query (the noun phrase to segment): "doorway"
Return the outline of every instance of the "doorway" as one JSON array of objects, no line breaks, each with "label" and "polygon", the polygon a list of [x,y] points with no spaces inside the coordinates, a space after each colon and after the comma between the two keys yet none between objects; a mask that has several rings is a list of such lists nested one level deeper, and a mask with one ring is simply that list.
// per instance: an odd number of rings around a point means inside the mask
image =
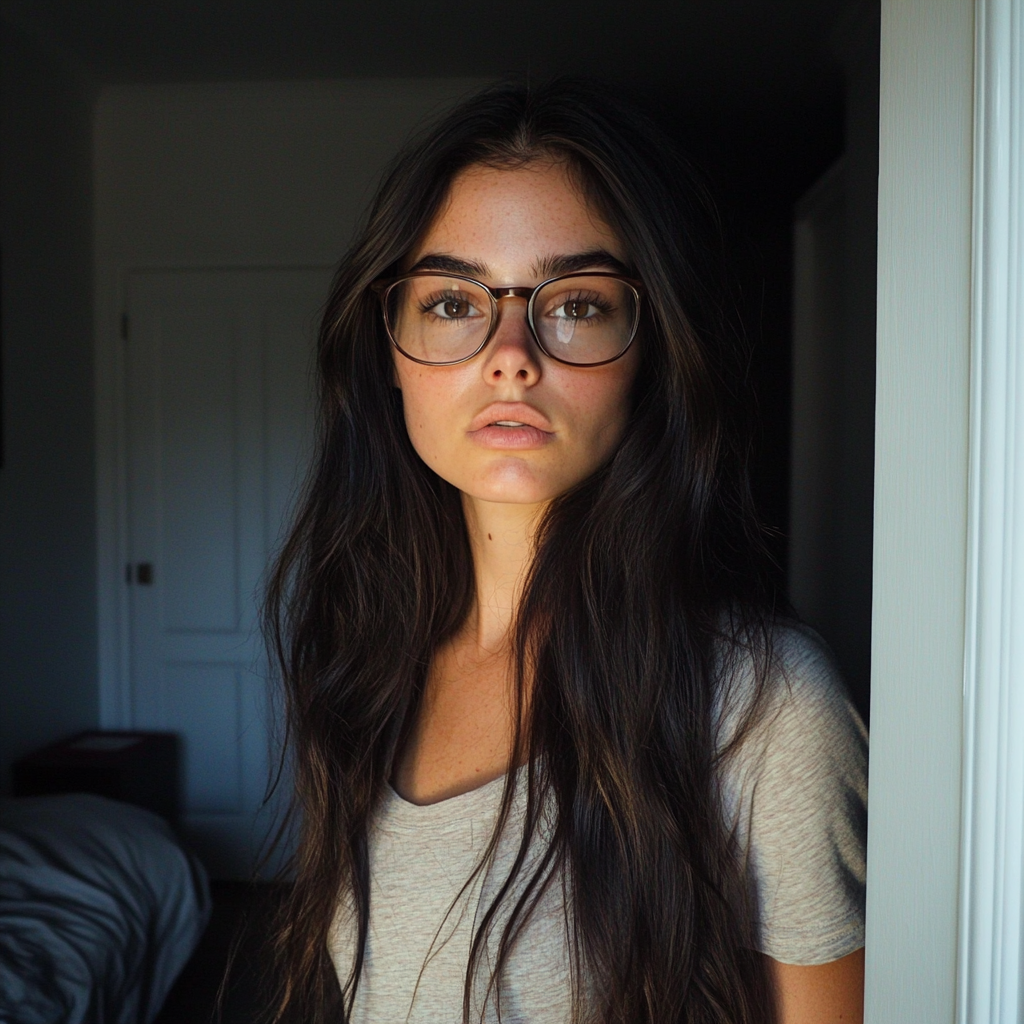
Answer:
[{"label": "doorway", "polygon": [[124,326],[127,465],[127,559],[129,686],[132,727],[174,732],[181,738],[183,827],[215,876],[249,877],[273,809],[262,804],[275,755],[267,690],[267,667],[260,640],[259,609],[262,582],[310,457],[312,420],[310,383],[318,316],[329,288],[328,268],[256,270],[194,269],[129,272]]}]

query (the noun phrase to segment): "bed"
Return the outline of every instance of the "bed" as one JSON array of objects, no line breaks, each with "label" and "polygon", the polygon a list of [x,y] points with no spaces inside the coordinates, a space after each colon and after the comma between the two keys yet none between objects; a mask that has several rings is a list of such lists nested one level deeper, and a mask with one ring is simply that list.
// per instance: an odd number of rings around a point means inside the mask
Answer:
[{"label": "bed", "polygon": [[210,914],[209,882],[199,861],[183,848],[166,822],[147,810],[99,796],[72,794],[0,801],[0,1024],[148,1024],[157,1014],[169,990],[199,940]]}]

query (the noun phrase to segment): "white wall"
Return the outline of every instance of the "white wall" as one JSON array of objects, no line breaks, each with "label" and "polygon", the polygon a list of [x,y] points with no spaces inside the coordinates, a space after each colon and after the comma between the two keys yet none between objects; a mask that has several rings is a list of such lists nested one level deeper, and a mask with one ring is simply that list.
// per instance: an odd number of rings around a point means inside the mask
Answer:
[{"label": "white wall", "polygon": [[423,121],[481,84],[466,80],[351,80],[347,81],[112,87],[100,93],[95,121],[95,274],[101,716],[110,727],[128,722],[124,649],[120,638],[125,626],[123,495],[122,358],[119,330],[124,275],[129,268],[241,266],[287,267],[334,265],[346,247],[382,169],[404,139]]},{"label": "white wall", "polygon": [[97,723],[95,580],[95,479],[94,475],[90,188],[90,95],[81,81],[66,67],[6,22],[2,27],[2,175],[0,225],[3,266],[2,326],[4,467],[0,468],[0,792],[9,788],[9,762],[33,748]]}]

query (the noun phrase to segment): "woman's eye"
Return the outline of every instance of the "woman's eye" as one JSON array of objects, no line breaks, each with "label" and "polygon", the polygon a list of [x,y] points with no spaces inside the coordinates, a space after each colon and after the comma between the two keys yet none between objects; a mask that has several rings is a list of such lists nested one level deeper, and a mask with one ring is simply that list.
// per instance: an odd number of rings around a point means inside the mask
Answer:
[{"label": "woman's eye", "polygon": [[599,316],[606,311],[591,299],[579,297],[560,300],[553,308],[549,315],[559,319],[574,321],[588,320]]},{"label": "woman's eye", "polygon": [[561,313],[555,315],[560,315],[572,319],[584,319],[593,315],[596,311],[592,304],[581,300],[570,300],[560,307]]},{"label": "woman's eye", "polygon": [[426,311],[442,319],[457,320],[479,315],[479,312],[468,299],[456,296],[450,296],[439,300],[431,304]]}]

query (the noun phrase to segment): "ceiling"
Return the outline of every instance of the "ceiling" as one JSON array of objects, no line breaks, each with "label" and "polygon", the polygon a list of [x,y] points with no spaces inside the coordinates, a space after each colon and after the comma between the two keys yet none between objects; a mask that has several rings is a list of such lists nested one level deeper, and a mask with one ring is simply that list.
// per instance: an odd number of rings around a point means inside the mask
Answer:
[{"label": "ceiling", "polygon": [[563,0],[519,0],[515,4],[461,0],[197,0],[0,0],[1,17],[78,67],[97,84],[138,81],[188,81],[362,77],[497,77],[508,74],[544,77],[561,72],[589,73],[623,82],[635,92],[685,107],[692,119],[718,118],[728,112],[751,117],[778,108],[812,110],[835,105],[841,89],[841,72],[832,39],[853,5],[850,0]]}]

